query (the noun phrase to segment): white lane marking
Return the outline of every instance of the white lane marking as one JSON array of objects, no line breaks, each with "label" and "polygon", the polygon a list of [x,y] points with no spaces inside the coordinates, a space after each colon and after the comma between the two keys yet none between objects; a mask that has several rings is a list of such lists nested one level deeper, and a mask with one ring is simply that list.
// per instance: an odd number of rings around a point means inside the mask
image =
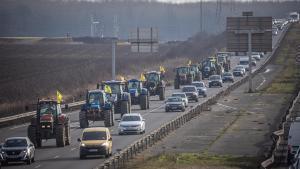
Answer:
[{"label": "white lane marking", "polygon": [[256,89],[257,90],[258,89],[265,83],[266,79],[264,76],[260,76],[264,79],[263,80]]},{"label": "white lane marking", "polygon": [[23,127],[30,125],[28,124],[22,124],[24,125],[14,126],[8,129],[12,130]]},{"label": "white lane marking", "polygon": [[166,105],[164,104],[162,104],[162,105],[156,108],[151,110],[151,111],[148,112],[143,115],[144,116],[148,115],[148,114],[157,110]]},{"label": "white lane marking", "polygon": [[264,73],[267,73],[271,71],[270,69],[266,69]]},{"label": "white lane marking", "polygon": [[56,159],[60,157],[60,155],[59,157],[58,155],[53,158]]},{"label": "white lane marking", "polygon": [[76,150],[76,148],[71,148],[71,152],[72,151]]},{"label": "white lane marking", "polygon": [[237,108],[229,106],[219,103],[217,103],[217,105],[221,105],[220,106],[232,109],[237,110]]},{"label": "white lane marking", "polygon": [[41,166],[42,165],[38,165],[33,168],[40,168]]}]

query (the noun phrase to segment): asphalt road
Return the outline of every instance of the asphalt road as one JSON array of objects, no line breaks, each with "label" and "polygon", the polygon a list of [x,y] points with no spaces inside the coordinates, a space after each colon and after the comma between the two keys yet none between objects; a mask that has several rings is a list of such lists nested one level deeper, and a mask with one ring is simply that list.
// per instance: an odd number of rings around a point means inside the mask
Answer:
[{"label": "asphalt road", "polygon": [[[93,168],[105,161],[105,158],[90,158],[83,160],[79,160],[79,144],[76,139],[80,137],[82,131],[79,127],[78,116],[79,110],[68,113],[71,119],[71,145],[66,147],[60,148],[55,147],[55,140],[48,140],[43,142],[43,146],[41,149],[37,149],[35,158],[36,162],[30,165],[16,164],[10,164],[9,166],[5,166],[2,168],[10,168],[15,169],[23,168],[30,169],[34,168],[53,169],[53,168],[60,169],[70,168],[74,169]],[[183,112],[170,112],[166,113],[164,110],[164,101],[159,101],[158,97],[151,97],[150,109],[145,111],[139,110],[139,106],[133,106],[133,113],[139,113],[145,118],[146,122],[146,133],[142,135],[123,135],[121,136],[117,135],[117,129],[118,123],[116,122],[114,127],[109,128],[112,134],[113,140],[113,149],[114,153],[119,149],[123,149],[132,143],[136,140],[148,134],[152,131],[156,129],[163,124],[173,119],[179,115]],[[13,126],[0,129],[0,142],[3,142],[7,137],[20,136],[27,136],[27,129],[28,123],[23,125]],[[208,88],[208,97],[215,95],[222,90],[228,87],[231,83],[225,83],[222,88]],[[174,90],[173,86],[166,88],[166,96],[170,96],[173,92],[180,91],[178,90]],[[197,104],[204,102],[207,98],[200,98],[198,103],[193,102],[189,103],[189,107],[186,111]],[[238,63],[239,59],[238,57],[232,57],[232,68]],[[90,125],[91,127],[96,126],[104,126],[103,122],[95,122]],[[282,31],[278,35],[273,38],[273,46],[278,40],[279,36],[282,36]],[[269,54],[265,57],[258,63],[257,67],[261,65],[266,58],[269,57]],[[118,114],[115,118],[119,118]],[[237,80],[238,78],[234,78]]]}]

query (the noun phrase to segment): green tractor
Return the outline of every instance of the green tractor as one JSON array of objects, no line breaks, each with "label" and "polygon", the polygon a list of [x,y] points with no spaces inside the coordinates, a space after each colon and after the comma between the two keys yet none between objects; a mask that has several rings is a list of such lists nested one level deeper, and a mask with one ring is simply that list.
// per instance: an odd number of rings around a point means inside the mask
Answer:
[{"label": "green tractor", "polygon": [[193,72],[191,72],[191,67],[189,66],[180,66],[182,67],[178,67],[175,69],[176,73],[176,74],[174,82],[174,87],[175,89],[179,89],[180,87],[180,85],[188,85],[192,84],[192,83],[194,80]]},{"label": "green tractor", "polygon": [[146,79],[146,82],[145,80],[144,85],[147,89],[150,95],[150,96],[154,96],[158,95],[159,96],[159,100],[165,100],[165,87],[166,85],[164,80],[163,79],[163,74],[161,72],[155,71],[151,71],[144,74],[144,75]]},{"label": "green tractor", "polygon": [[105,127],[109,127],[114,126],[114,110],[115,112],[113,101],[114,101],[111,95],[106,93],[102,90],[96,89],[98,90],[95,90],[87,91],[86,98],[86,102],[81,108],[79,115],[80,128],[88,128],[89,126],[89,121],[104,121],[104,123]]},{"label": "green tractor", "polygon": [[201,79],[201,70],[200,72],[201,68],[199,64],[192,64],[191,66],[190,64],[191,73],[192,71],[194,81],[200,81]]},{"label": "green tractor", "polygon": [[42,141],[43,139],[47,140],[50,139],[56,139],[56,146],[59,147],[63,147],[66,145],[70,145],[71,138],[70,137],[70,121],[69,117],[65,114],[62,113],[60,105],[57,101],[53,100],[38,100],[37,107],[36,115],[32,117],[30,125],[28,127],[27,133],[28,137],[35,146],[36,147],[41,147],[42,145]]},{"label": "green tractor", "polygon": [[134,105],[140,105],[141,110],[144,110],[149,109],[149,101],[150,101],[148,89],[143,87],[143,82],[139,80],[135,79],[130,79],[132,80],[127,81],[127,88],[129,95],[130,93],[131,99],[131,104]]},{"label": "green tractor", "polygon": [[217,62],[224,68],[225,72],[229,72],[229,71],[231,68],[231,64],[230,59],[232,54],[229,52],[219,52],[216,54],[217,58]]}]

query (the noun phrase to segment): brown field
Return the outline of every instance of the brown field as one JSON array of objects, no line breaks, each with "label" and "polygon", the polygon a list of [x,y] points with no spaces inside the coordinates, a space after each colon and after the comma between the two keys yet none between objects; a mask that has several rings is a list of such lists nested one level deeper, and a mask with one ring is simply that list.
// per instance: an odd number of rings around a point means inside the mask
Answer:
[{"label": "brown field", "polygon": [[[60,40],[45,40],[37,38],[20,38],[10,39],[0,39],[0,61],[1,65],[0,70],[0,117],[2,117],[34,109],[34,104],[38,98],[55,97],[55,91],[59,90],[63,93],[65,101],[78,100],[82,100],[86,89],[95,88],[97,82],[104,80],[110,80],[111,74],[111,43],[91,44],[82,44],[64,39]],[[139,77],[140,72],[154,69],[158,70],[159,65],[165,66],[167,70],[167,79],[172,80],[174,75],[172,71],[178,64],[186,64],[189,59],[199,62],[203,56],[207,56],[219,48],[224,47],[224,35],[210,36],[204,34],[196,36],[185,42],[168,44],[161,45],[158,53],[153,53],[139,54],[130,52],[130,46],[122,45],[117,47],[116,55],[117,59],[116,64],[116,71],[118,75],[133,77]]]}]

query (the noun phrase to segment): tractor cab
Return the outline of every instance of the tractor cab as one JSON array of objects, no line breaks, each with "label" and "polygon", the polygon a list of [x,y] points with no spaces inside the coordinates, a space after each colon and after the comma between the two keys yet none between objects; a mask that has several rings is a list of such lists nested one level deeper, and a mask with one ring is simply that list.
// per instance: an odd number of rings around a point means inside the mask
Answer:
[{"label": "tractor cab", "polygon": [[178,76],[189,74],[190,72],[190,67],[186,66],[182,66],[184,67],[177,67],[176,70],[176,74],[180,75]]},{"label": "tractor cab", "polygon": [[147,84],[148,83],[151,82],[149,83],[154,83],[156,84],[160,82],[162,77],[161,78],[161,73],[156,71],[150,71],[152,72],[148,72],[144,74],[146,79]]},{"label": "tractor cab", "polygon": [[109,95],[105,95],[107,94],[103,91],[101,90],[92,90],[87,92],[86,101],[87,104],[85,105],[89,105],[89,108],[92,109],[100,109],[101,106],[105,106],[104,105],[106,102],[106,100],[109,100]]},{"label": "tractor cab", "polygon": [[105,89],[105,85],[109,86],[111,90],[112,93],[110,94],[119,94],[124,92],[125,90],[126,92],[126,83],[123,81],[117,81],[114,80],[110,81],[106,81],[101,83],[101,89],[103,90]]},{"label": "tractor cab", "polygon": [[[37,106],[37,119],[41,119],[39,120],[41,124],[46,123],[58,123],[59,119],[58,120],[59,115],[61,115],[62,114],[60,104],[57,103],[57,101],[51,100],[39,100]],[[47,128],[47,124],[46,127],[43,127],[43,124],[42,127],[43,128]],[[52,126],[51,127],[52,129]]]},{"label": "tractor cab", "polygon": [[151,96],[159,95],[159,99],[162,100],[166,99],[165,98],[165,83],[162,76],[161,72],[155,71],[151,71],[144,74],[144,75],[146,79],[146,82],[145,80],[144,85],[148,90]]},{"label": "tractor cab", "polygon": [[139,89],[143,88],[142,82],[136,79],[132,79],[127,82],[127,86],[128,90],[134,89],[141,90]]}]

